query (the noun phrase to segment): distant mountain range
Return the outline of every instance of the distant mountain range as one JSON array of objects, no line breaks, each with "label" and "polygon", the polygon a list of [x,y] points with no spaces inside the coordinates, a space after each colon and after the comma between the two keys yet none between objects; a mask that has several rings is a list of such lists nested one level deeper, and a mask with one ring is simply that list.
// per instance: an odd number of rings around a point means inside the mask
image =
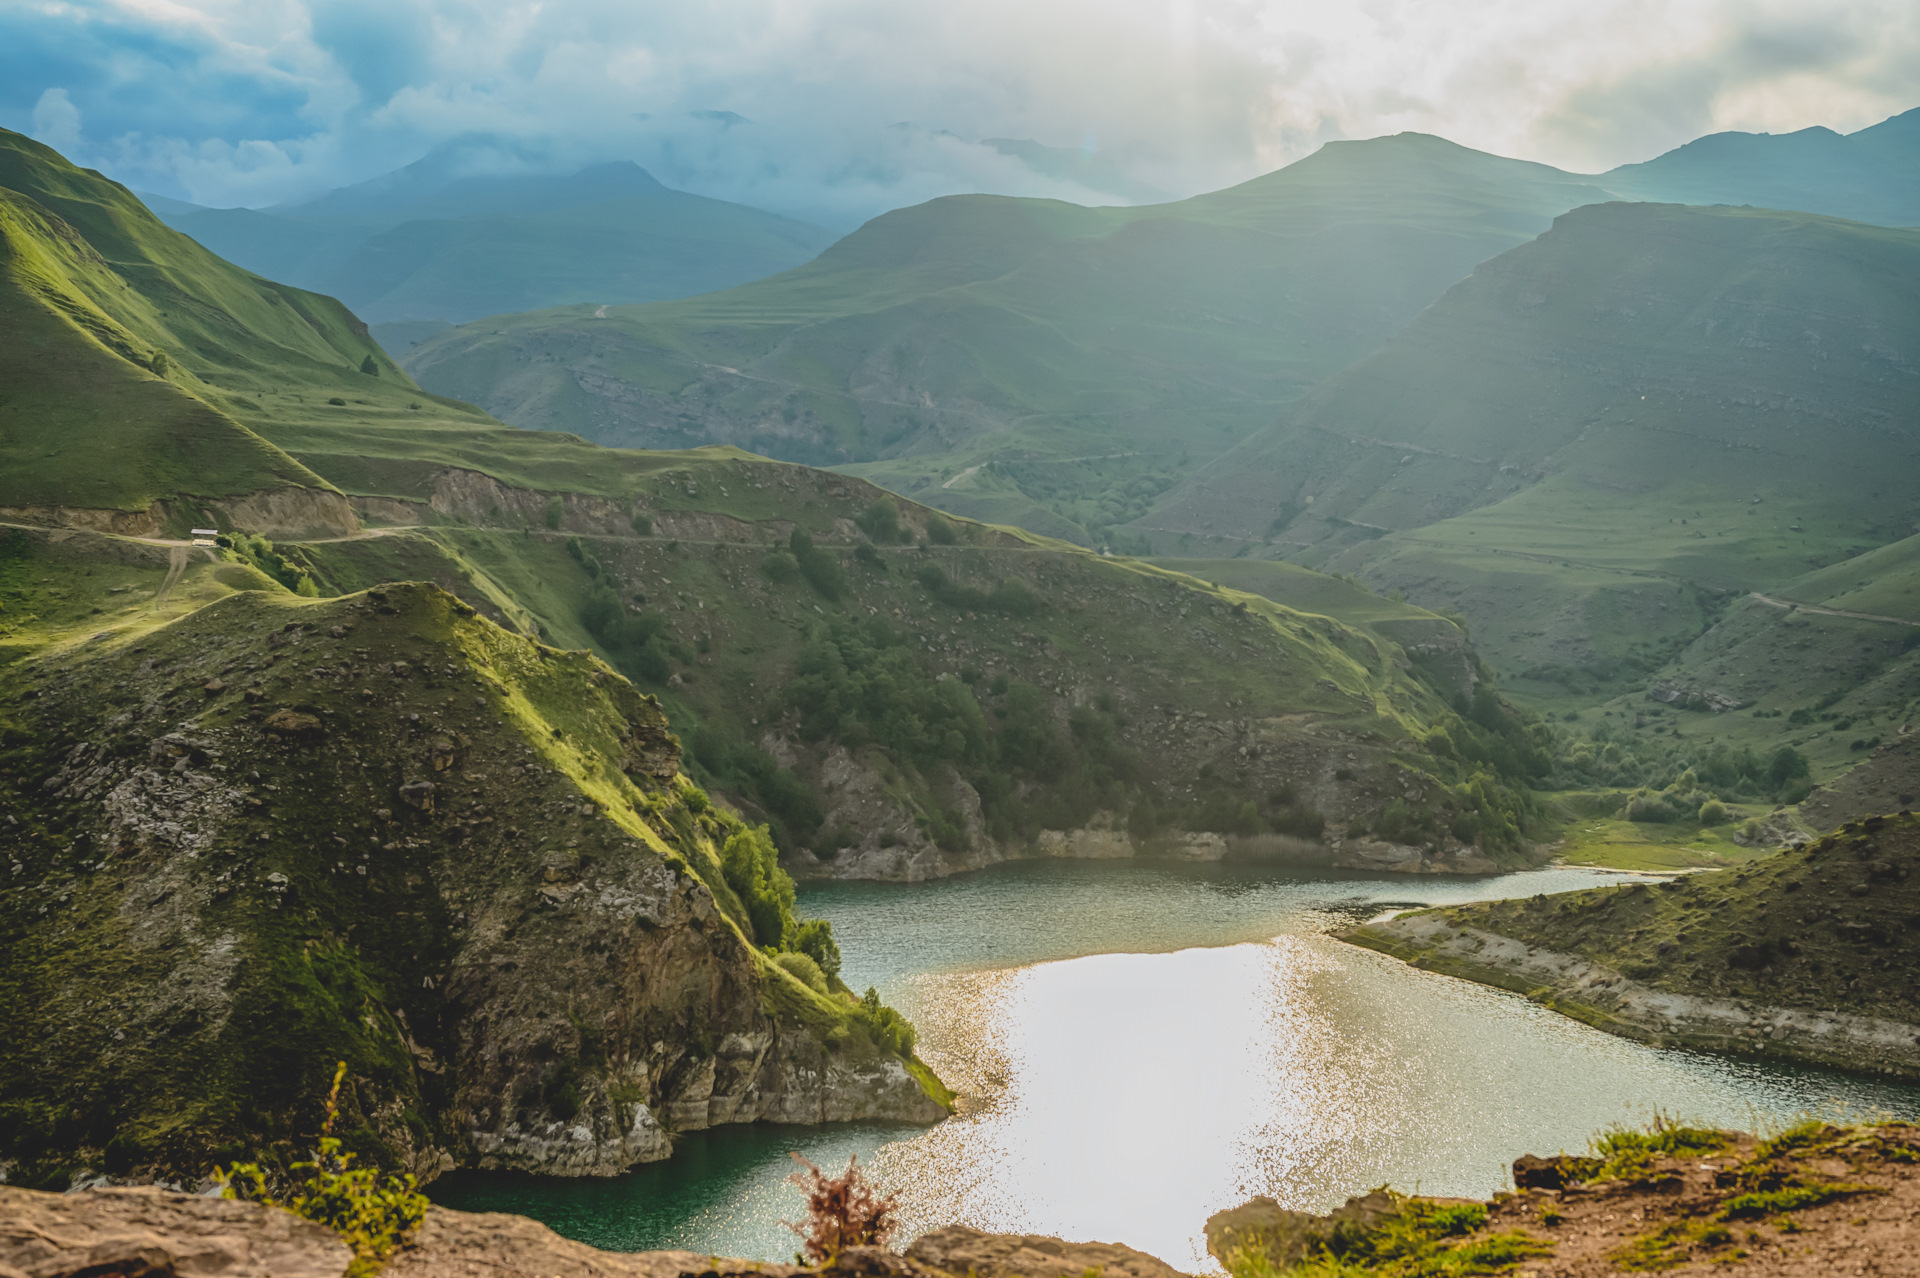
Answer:
[{"label": "distant mountain range", "polygon": [[[422,384],[476,402],[519,426],[572,431],[602,442],[655,448],[726,441],[782,458],[837,465],[956,512],[1012,522],[1085,543],[1106,543],[1188,470],[1268,425],[1286,402],[1378,346],[1479,263],[1540,233],[1561,212],[1618,199],[1785,207],[1892,224],[1920,224],[1920,110],[1854,134],[1713,135],[1650,162],[1591,177],[1491,156],[1422,134],[1331,144],[1306,160],[1228,190],[1167,204],[1092,209],[1055,202],[977,196],[942,199],[877,218],[801,269],[713,295],[601,312],[588,306],[496,318],[424,342],[405,357]],[[1070,152],[1040,158],[1067,165]]]},{"label": "distant mountain range", "polygon": [[148,204],[162,220],[219,254],[259,274],[338,297],[369,322],[428,321],[437,327],[490,315],[580,302],[623,303],[675,298],[725,288],[802,264],[838,237],[823,228],[749,207],[669,189],[632,162],[601,163],[567,175],[466,176],[439,154],[402,170],[298,204],[265,209],[210,209],[148,197]]}]

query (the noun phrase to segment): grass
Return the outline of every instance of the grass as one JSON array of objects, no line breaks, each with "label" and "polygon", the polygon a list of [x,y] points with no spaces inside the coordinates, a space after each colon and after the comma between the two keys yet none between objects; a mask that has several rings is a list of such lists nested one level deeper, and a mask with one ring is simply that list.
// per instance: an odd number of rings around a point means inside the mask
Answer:
[{"label": "grass", "polygon": [[1913,992],[1920,977],[1920,952],[1903,942],[1913,889],[1891,869],[1920,847],[1920,818],[1893,816],[1869,829],[1859,826],[1824,837],[1802,849],[1782,852],[1732,868],[1688,875],[1657,885],[1631,885],[1450,909],[1444,915],[1457,926],[1478,928],[1552,950],[1582,955],[1653,989],[1781,1007],[1825,1008],[1909,1023],[1920,1016]]},{"label": "grass", "polygon": [[[7,249],[0,271],[0,311],[17,340],[8,347],[9,401],[0,412],[0,505],[60,505],[139,511],[157,499],[224,496],[276,487],[326,488],[326,482],[287,455],[275,433],[386,422],[428,427],[498,428],[484,413],[422,392],[373,343],[362,324],[338,302],[250,275],[160,223],[124,187],[70,165],[54,151],[13,132],[0,132],[0,235]],[[370,358],[378,375],[359,371]]]},{"label": "grass", "polygon": [[1671,871],[1706,868],[1720,868],[1752,862],[1768,854],[1766,850],[1734,843],[1732,836],[1740,820],[1713,827],[1653,824],[1610,818],[1578,818],[1563,830],[1554,858],[1568,864],[1640,871]]}]

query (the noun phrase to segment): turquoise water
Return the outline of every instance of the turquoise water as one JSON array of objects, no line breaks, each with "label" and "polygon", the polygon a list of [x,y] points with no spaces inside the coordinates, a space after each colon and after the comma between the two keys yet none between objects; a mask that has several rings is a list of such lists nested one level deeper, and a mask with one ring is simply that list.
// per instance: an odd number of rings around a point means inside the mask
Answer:
[{"label": "turquoise water", "polygon": [[857,1154],[896,1195],[913,1234],[954,1220],[984,1228],[1126,1242],[1188,1269],[1208,1269],[1201,1229],[1207,1215],[1263,1192],[1288,1205],[1321,1211],[1379,1182],[1430,1193],[1484,1196],[1503,1186],[1512,1156],[1580,1148],[1603,1126],[1667,1114],[1745,1127],[1812,1112],[1920,1114],[1920,1089],[1637,1045],[1550,1013],[1514,995],[1422,972],[1327,938],[1326,931],[1394,907],[1563,891],[1623,877],[1563,869],[1485,879],[1388,880],[1338,872],[1100,862],[1029,862],[928,885],[839,884],[802,890],[802,911],[834,921],[850,985],[874,985],[919,1026],[922,1055],[963,1098],[959,1115],[931,1129],[867,1125],[727,1128],[681,1138],[674,1159],[604,1182],[462,1172],[428,1187],[434,1200],[463,1209],[521,1211],[594,1245],[625,1250],[667,1247],[769,1260],[790,1258],[796,1239],[778,1223],[800,1213],[799,1193],[784,1184],[794,1149],[825,1167]]}]

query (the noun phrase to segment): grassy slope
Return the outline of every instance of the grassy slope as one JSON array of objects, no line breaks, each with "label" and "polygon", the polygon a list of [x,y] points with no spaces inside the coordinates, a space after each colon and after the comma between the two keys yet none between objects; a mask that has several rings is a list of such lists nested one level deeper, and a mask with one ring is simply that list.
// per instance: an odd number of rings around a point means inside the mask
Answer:
[{"label": "grassy slope", "polygon": [[[421,393],[372,341],[363,325],[335,301],[249,275],[160,223],[123,187],[67,163],[57,153],[18,134],[0,132],[0,187],[25,197],[7,199],[9,314],[43,358],[26,365],[7,387],[9,467],[0,468],[0,485],[21,478],[17,496],[0,495],[0,501],[49,502],[66,493],[80,503],[132,510],[172,491],[235,493],[280,482],[320,486],[320,481],[246,432],[278,445],[277,433],[316,428],[404,423],[431,429],[499,427],[481,412]],[[185,459],[166,445],[175,430],[201,450]],[[165,380],[149,375],[154,352],[164,353],[171,368]],[[379,374],[358,371],[370,357]],[[62,446],[83,439],[91,449]]]},{"label": "grassy slope", "polygon": [[[1168,549],[1279,555],[1359,573],[1370,585],[1402,587],[1417,602],[1459,610],[1474,622],[1486,656],[1519,690],[1559,709],[1565,686],[1541,681],[1567,670],[1614,684],[1570,699],[1587,706],[1652,675],[1713,623],[1740,591],[1784,589],[1810,567],[1847,560],[1909,531],[1908,456],[1899,425],[1917,394],[1911,360],[1920,338],[1907,298],[1920,274],[1920,235],[1806,216],[1611,204],[1563,217],[1550,234],[1481,268],[1380,353],[1328,382],[1272,431],[1227,455],[1143,522]],[[1890,566],[1863,560],[1853,590],[1864,590]],[[1797,697],[1791,676],[1775,686],[1781,697]]]},{"label": "grassy slope", "polygon": [[[1041,538],[961,524],[961,545],[879,549],[883,570],[855,559],[849,522],[879,493],[860,483],[716,449],[684,454],[611,455],[648,466],[601,472],[597,491],[656,520],[654,536],[635,536],[623,525],[581,538],[622,597],[665,620],[674,686],[653,684],[683,735],[704,727],[731,742],[757,744],[774,725],[801,752],[800,775],[832,807],[817,748],[792,737],[781,703],[803,645],[815,628],[881,614],[925,650],[924,667],[938,678],[974,671],[974,691],[990,715],[1000,703],[986,688],[1000,674],[1037,684],[1062,728],[1070,709],[1109,701],[1141,741],[1176,732],[1178,748],[1142,749],[1143,783],[1162,796],[1229,786],[1245,799],[1297,782],[1334,819],[1375,812],[1388,797],[1373,770],[1391,759],[1436,776],[1451,766],[1426,753],[1417,738],[1449,714],[1439,697],[1407,673],[1385,622],[1411,622],[1453,634],[1447,621],[1304,570],[1283,568],[1291,589],[1268,596],[1130,560],[1108,559]],[[397,576],[429,577],[504,621],[542,630],[563,646],[600,646],[579,613],[596,580],[563,549],[568,535],[501,512],[467,509],[420,532],[304,548],[325,589],[352,589]],[[803,582],[775,585],[761,574],[764,559],[794,525],[812,530],[848,574],[848,594],[830,600]],[[914,577],[930,563],[983,590],[1008,577],[1028,582],[1048,605],[1031,618],[962,612],[934,598]],[[906,812],[926,817],[955,803],[940,775],[896,758],[880,766],[897,779]],[[1328,762],[1337,741],[1369,761],[1355,785],[1333,783]],[[1258,739],[1267,743],[1252,760],[1234,750]],[[743,523],[699,523],[709,513]],[[909,527],[927,514],[908,506]]]},{"label": "grassy slope", "polygon": [[884,215],[797,271],[709,297],[617,310],[597,321],[589,308],[492,319],[421,344],[408,365],[437,389],[477,400],[513,422],[655,447],[722,440],[806,462],[879,460],[862,471],[896,489],[994,519],[1038,505],[1086,525],[1115,522],[1091,500],[1116,477],[1104,472],[1061,487],[1061,475],[1012,474],[1019,496],[987,508],[932,483],[992,459],[1024,463],[1109,454],[1151,455],[1119,470],[1121,483],[1176,467],[1181,447],[1205,457],[1259,427],[1281,401],[1368,349],[1477,262],[1536,233],[1551,215],[1602,193],[1551,169],[1481,155],[1432,138],[1409,135],[1362,144],[1333,144],[1308,160],[1242,186],[1170,205],[1095,210],[1048,201],[962,196]]},{"label": "grassy slope", "polygon": [[[189,494],[216,497],[286,486],[322,486],[317,476],[188,389],[192,380],[187,374],[162,375],[151,368],[160,327],[127,313],[121,279],[57,216],[23,196],[0,190],[0,323],[7,335],[0,363],[0,505],[41,505],[141,511],[157,500]],[[123,324],[109,313],[109,306],[132,322]]]},{"label": "grassy slope", "polygon": [[[1685,876],[1650,889],[1637,885],[1422,912],[1421,916],[1509,937],[1540,949],[1583,956],[1653,990],[1779,1007],[1825,1009],[1913,1024],[1920,1021],[1920,953],[1911,922],[1920,903],[1920,819],[1906,814],[1848,827],[1808,845],[1731,870]],[[1348,938],[1417,960],[1398,939],[1362,927]],[[1501,984],[1497,973],[1460,973]],[[1751,1046],[1763,1054],[1769,1045],[1763,1038]]]}]

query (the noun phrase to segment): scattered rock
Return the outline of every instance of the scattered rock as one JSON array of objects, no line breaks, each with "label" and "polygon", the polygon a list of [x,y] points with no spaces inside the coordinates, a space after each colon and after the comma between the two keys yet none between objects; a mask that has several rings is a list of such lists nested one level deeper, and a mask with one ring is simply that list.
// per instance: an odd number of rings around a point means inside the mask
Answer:
[{"label": "scattered rock", "polygon": [[317,717],[282,707],[269,716],[263,724],[264,730],[286,739],[305,742],[315,741],[325,737],[326,731],[324,724]]},{"label": "scattered rock", "polygon": [[216,677],[207,681],[203,686],[203,691],[210,696],[216,696],[225,691],[228,685],[221,679]]},{"label": "scattered rock", "polygon": [[1524,1190],[1529,1188],[1557,1190],[1588,1179],[1599,1170],[1599,1161],[1591,1158],[1567,1155],[1544,1158],[1528,1154],[1516,1159],[1512,1165],[1512,1173],[1516,1187]]},{"label": "scattered rock", "polygon": [[402,801],[422,812],[431,813],[434,809],[436,786],[431,782],[423,780],[399,786],[398,795]]}]

